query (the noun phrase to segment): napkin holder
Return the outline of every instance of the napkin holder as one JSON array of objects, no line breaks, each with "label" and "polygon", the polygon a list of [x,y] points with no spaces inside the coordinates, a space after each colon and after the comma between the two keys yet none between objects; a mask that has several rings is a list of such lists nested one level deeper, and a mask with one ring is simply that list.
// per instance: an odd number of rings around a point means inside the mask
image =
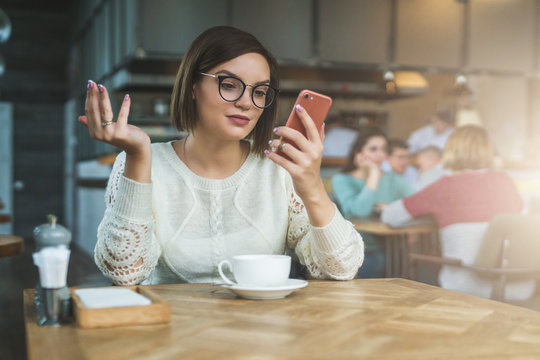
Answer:
[{"label": "napkin holder", "polygon": [[123,326],[168,323],[170,322],[170,305],[159,296],[147,288],[142,286],[126,286],[122,288],[130,289],[145,296],[151,300],[151,304],[142,306],[127,306],[99,308],[87,308],[74,291],[77,289],[71,288],[73,315],[78,326],[82,328],[105,328]]}]

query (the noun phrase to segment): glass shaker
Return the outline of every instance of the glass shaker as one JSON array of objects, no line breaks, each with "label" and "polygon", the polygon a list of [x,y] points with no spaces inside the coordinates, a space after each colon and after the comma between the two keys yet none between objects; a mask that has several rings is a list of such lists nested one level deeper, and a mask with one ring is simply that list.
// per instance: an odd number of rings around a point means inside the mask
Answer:
[{"label": "glass shaker", "polygon": [[[61,225],[57,224],[57,216],[50,214],[47,217],[48,222],[36,227],[33,232],[36,245],[36,251],[39,251],[45,247],[62,245],[69,248],[71,240],[71,232]],[[38,279],[35,292],[34,303],[39,325],[49,325],[50,321],[47,314],[46,294]],[[59,304],[55,304],[55,307],[60,307],[59,312],[59,320],[65,319],[71,315],[71,298],[67,286],[55,290],[55,297]]]}]

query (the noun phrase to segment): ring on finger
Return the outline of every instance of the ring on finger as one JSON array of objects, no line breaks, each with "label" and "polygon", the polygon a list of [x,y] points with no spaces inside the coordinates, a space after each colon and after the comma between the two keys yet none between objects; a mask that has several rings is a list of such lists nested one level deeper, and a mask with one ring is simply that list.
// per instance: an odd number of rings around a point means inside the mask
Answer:
[{"label": "ring on finger", "polygon": [[277,150],[279,151],[282,151],[285,145],[285,143],[281,143],[277,146]]},{"label": "ring on finger", "polygon": [[111,120],[107,121],[102,121],[102,127],[106,127],[106,126],[111,124],[114,122]]}]

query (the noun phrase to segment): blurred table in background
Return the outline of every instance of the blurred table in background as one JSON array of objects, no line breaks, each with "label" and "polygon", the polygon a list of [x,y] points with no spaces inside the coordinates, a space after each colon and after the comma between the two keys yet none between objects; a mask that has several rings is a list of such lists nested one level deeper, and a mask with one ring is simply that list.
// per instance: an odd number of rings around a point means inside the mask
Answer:
[{"label": "blurred table in background", "polygon": [[437,224],[429,220],[422,221],[413,225],[401,227],[391,227],[381,222],[379,218],[372,217],[356,218],[350,219],[354,225],[356,230],[364,233],[379,236],[383,239],[385,243],[386,262],[385,277],[400,277],[407,278],[410,276],[409,271],[409,261],[408,257],[409,249],[409,240],[410,236],[417,236],[419,242],[436,245],[437,247],[438,231]]},{"label": "blurred table in background", "polygon": [[116,153],[113,153],[105,155],[99,157],[97,160],[99,164],[106,165],[113,165],[115,161],[118,154]]},{"label": "blurred table in background", "polygon": [[341,168],[345,165],[347,158],[345,157],[323,157],[322,159],[321,166],[324,167],[332,167]]},{"label": "blurred table in background", "polygon": [[23,252],[24,248],[24,241],[22,237],[11,235],[4,235],[0,234],[0,257],[4,257],[16,255]]},{"label": "blurred table in background", "polygon": [[[0,224],[7,223],[11,222],[11,217],[9,214],[5,213],[0,213]],[[5,204],[3,202],[1,198],[0,199],[0,210],[4,209],[5,208]]]}]

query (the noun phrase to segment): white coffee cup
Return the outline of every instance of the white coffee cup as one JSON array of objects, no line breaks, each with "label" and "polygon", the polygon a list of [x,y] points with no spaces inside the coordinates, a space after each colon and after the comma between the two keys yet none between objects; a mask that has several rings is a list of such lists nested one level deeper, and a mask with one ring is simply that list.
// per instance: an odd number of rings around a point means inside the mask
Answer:
[{"label": "white coffee cup", "polygon": [[[290,256],[284,255],[273,255],[238,255],[226,260],[221,261],[218,266],[218,270],[220,275],[225,282],[230,285],[235,285],[257,287],[265,287],[278,286],[284,284],[289,277],[291,265],[291,260]],[[236,282],[231,281],[223,272],[223,265],[227,265],[235,277]]]}]

